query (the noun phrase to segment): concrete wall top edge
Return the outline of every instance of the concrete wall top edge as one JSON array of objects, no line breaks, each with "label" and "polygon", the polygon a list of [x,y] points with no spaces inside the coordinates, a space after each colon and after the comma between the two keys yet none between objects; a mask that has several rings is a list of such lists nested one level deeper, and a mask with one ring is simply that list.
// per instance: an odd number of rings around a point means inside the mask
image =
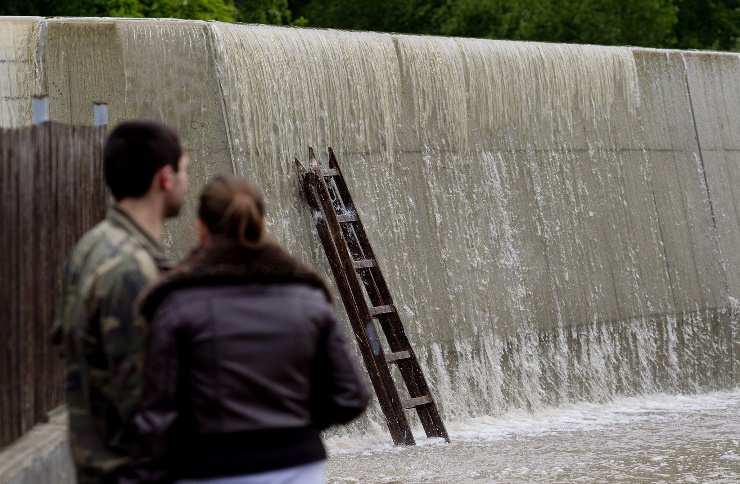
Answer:
[{"label": "concrete wall top edge", "polygon": [[660,48],[632,47],[630,48],[636,53],[646,53],[669,54],[674,54],[705,55],[720,55],[738,58],[740,58],[740,53],[736,52],[726,51],[700,50],[665,49]]},{"label": "concrete wall top edge", "polygon": [[10,22],[19,21],[41,21],[45,19],[44,17],[32,16],[0,16],[0,21],[12,21]]},{"label": "concrete wall top edge", "polygon": [[50,22],[78,23],[87,22],[110,22],[133,23],[173,23],[184,24],[203,25],[213,23],[208,21],[198,20],[189,20],[166,18],[136,18],[114,17],[49,17],[45,19]]}]

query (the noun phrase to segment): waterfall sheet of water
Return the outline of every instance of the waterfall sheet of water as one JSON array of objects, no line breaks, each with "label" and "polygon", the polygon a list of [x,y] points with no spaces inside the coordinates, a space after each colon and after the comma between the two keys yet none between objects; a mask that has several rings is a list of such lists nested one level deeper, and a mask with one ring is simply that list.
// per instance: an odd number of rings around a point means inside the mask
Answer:
[{"label": "waterfall sheet of water", "polygon": [[[693,126],[686,85],[686,67],[680,54],[659,53],[648,63],[632,49],[213,24],[230,136],[238,172],[261,181],[271,201],[271,229],[292,249],[326,265],[304,237],[310,226],[297,231],[294,222],[305,210],[296,193],[291,161],[309,147],[333,146],[340,157],[418,352],[447,419],[501,413],[513,408],[536,409],[580,400],[605,401],[620,395],[667,391],[692,392],[724,387],[737,381],[734,341],[737,316],[729,308],[717,232],[710,224],[706,180],[691,171],[700,153],[699,141],[681,147],[669,144],[670,124]],[[717,277],[692,293],[684,281],[711,273]],[[675,196],[682,213],[664,213],[662,196]],[[675,225],[691,235],[679,244],[666,239]],[[383,427],[376,408],[359,428]],[[664,153],[678,174],[666,180]],[[684,187],[670,186],[680,178]]]},{"label": "waterfall sheet of water", "polygon": [[43,84],[43,64],[41,60],[43,54],[44,38],[44,24],[33,18],[22,18],[0,17],[2,24],[0,31],[0,127],[14,127],[24,125],[31,115],[30,97],[43,94],[45,90]]}]

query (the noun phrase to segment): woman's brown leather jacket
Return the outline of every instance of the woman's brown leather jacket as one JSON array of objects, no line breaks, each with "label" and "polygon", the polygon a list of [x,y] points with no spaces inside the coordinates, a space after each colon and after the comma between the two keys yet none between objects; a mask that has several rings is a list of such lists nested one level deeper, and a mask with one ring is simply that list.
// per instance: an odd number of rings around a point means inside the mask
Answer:
[{"label": "woman's brown leather jacket", "polygon": [[143,405],[135,420],[150,467],[166,472],[167,478],[204,478],[246,474],[293,466],[326,459],[319,431],[331,425],[349,422],[365,410],[369,397],[332,306],[325,284],[315,273],[293,259],[274,243],[255,249],[248,249],[226,241],[195,252],[146,294],[141,307],[151,326],[144,373]]}]

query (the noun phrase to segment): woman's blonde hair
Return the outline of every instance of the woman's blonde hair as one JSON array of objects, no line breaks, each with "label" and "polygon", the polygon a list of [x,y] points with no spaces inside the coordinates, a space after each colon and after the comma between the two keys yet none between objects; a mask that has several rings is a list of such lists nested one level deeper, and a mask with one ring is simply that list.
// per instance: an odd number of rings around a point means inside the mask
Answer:
[{"label": "woman's blonde hair", "polygon": [[232,239],[247,247],[255,247],[261,245],[264,239],[264,219],[265,211],[264,200],[259,190],[253,185],[242,178],[234,176],[217,176],[206,185],[201,194],[198,215],[210,233]]}]

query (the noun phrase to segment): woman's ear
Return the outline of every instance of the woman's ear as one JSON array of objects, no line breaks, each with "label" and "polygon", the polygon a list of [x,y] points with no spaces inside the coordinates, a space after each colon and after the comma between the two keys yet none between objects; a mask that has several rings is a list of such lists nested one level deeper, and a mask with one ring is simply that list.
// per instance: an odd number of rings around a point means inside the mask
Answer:
[{"label": "woman's ear", "polygon": [[208,246],[210,239],[210,234],[207,228],[204,223],[199,219],[201,218],[197,218],[195,223],[197,236],[198,238],[198,242],[200,246]]}]

